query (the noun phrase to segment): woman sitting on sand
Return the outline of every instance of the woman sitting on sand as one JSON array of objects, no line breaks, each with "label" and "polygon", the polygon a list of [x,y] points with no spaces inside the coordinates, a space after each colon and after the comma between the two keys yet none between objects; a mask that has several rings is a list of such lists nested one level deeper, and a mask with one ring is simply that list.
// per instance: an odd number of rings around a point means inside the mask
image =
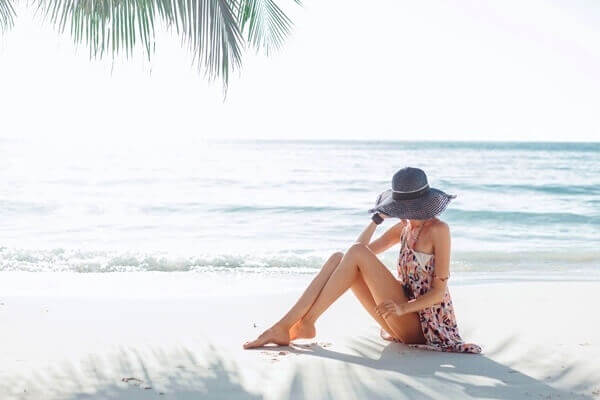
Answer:
[{"label": "woman sitting on sand", "polygon": [[[477,344],[464,343],[458,332],[452,301],[447,287],[450,261],[450,233],[448,225],[436,217],[455,196],[429,187],[426,175],[421,169],[408,167],[400,170],[393,176],[392,187],[379,195],[375,208],[368,210],[373,213],[372,220],[360,235],[357,240],[345,253],[337,252],[332,254],[297,302],[283,318],[260,335],[257,339],[243,344],[246,349],[259,347],[269,343],[286,346],[294,339],[316,337],[315,322],[324,311],[350,287],[361,303],[381,327],[381,336],[387,340],[397,341],[416,347],[441,351],[480,353],[481,349]],[[396,279],[383,263],[375,256],[397,243],[401,243]],[[378,224],[388,217],[394,217],[402,219],[390,228],[379,238],[371,242],[371,238]]]}]

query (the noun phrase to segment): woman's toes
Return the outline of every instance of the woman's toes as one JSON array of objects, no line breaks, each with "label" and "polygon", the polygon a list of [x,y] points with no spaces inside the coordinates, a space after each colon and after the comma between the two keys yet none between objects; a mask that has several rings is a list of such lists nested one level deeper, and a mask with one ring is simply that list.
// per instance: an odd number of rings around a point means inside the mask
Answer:
[{"label": "woman's toes", "polygon": [[260,347],[264,345],[269,343],[273,343],[279,345],[288,345],[290,340],[288,331],[278,327],[273,327],[267,330],[256,339],[253,341],[247,342],[242,346],[246,349]]},{"label": "woman's toes", "polygon": [[259,335],[257,339],[250,341],[245,342],[243,346],[246,349],[257,347],[259,347],[266,343],[266,335],[266,331]]},{"label": "woman's toes", "polygon": [[264,333],[261,335],[256,339],[252,341],[249,341],[244,344],[244,348],[246,349],[258,347],[262,346],[267,343],[268,343],[269,340]]},{"label": "woman's toes", "polygon": [[248,341],[243,345],[244,349],[248,349],[260,346],[259,341],[257,338],[256,340],[250,341]]}]

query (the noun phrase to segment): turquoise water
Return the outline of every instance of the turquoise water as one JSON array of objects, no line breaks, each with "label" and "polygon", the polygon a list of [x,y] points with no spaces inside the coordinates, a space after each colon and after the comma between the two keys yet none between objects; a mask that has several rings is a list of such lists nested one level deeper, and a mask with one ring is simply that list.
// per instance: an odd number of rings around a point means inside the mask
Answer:
[{"label": "turquoise water", "polygon": [[[600,257],[600,143],[475,143],[451,142],[261,141],[209,142],[198,140],[151,142],[89,143],[84,139],[63,143],[0,139],[2,150],[0,164],[0,270],[105,272],[139,270],[239,270],[261,273],[272,271],[310,272],[319,267],[329,252],[347,249],[370,219],[367,212],[380,192],[388,188],[394,171],[408,165],[426,170],[432,186],[458,196],[440,217],[450,224],[453,237],[453,269],[460,272],[557,271],[599,270]],[[393,266],[398,249],[394,248],[381,255],[386,264]],[[382,233],[388,221],[375,234]]]}]

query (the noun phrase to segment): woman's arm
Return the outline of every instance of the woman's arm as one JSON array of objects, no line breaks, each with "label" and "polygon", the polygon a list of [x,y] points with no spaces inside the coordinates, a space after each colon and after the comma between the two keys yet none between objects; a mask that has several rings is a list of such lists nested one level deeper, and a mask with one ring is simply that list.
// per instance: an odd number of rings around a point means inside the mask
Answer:
[{"label": "woman's arm", "polygon": [[405,221],[401,221],[391,227],[383,234],[378,238],[369,243],[367,246],[373,253],[378,254],[386,250],[400,241],[400,237],[403,226],[404,228]]},{"label": "woman's arm", "polygon": [[399,304],[390,300],[382,302],[376,307],[376,311],[385,318],[388,315],[392,313],[399,315],[418,311],[425,308],[430,307],[441,302],[445,293],[447,285],[447,280],[449,276],[450,252],[450,247],[451,241],[449,228],[447,224],[443,223],[432,227],[432,236],[434,248],[435,265],[432,286],[428,292],[415,299],[403,304]]},{"label": "woman's arm", "polygon": [[[366,245],[368,244],[377,226],[374,221],[370,221],[369,223],[361,233],[357,239],[356,238],[356,243],[358,243]],[[383,215],[382,218],[384,218]]]},{"label": "woman's arm", "polygon": [[[395,244],[400,240],[400,234],[404,221],[396,224],[390,228],[382,235],[377,239],[371,242],[370,241],[373,234],[378,225],[371,221],[359,236],[355,242],[366,245],[373,253],[377,254],[384,251]],[[384,219],[389,218],[386,214],[380,213],[378,214]]]}]

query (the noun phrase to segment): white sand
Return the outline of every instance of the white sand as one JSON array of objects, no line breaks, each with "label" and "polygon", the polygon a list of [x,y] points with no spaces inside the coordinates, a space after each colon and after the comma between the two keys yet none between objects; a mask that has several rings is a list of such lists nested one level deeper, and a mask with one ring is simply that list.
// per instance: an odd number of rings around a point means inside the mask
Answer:
[{"label": "white sand", "polygon": [[379,339],[377,326],[349,292],[324,314],[317,326],[318,337],[307,344],[274,349],[243,350],[241,344],[275,321],[292,304],[311,277],[238,275],[225,277],[191,273],[119,273],[115,274],[23,273],[0,273],[0,399],[235,399],[460,399],[479,398],[502,399],[600,399],[600,314],[597,310],[600,298],[600,282],[514,282],[450,287],[463,338],[483,346],[484,355],[440,353],[413,349]]}]

